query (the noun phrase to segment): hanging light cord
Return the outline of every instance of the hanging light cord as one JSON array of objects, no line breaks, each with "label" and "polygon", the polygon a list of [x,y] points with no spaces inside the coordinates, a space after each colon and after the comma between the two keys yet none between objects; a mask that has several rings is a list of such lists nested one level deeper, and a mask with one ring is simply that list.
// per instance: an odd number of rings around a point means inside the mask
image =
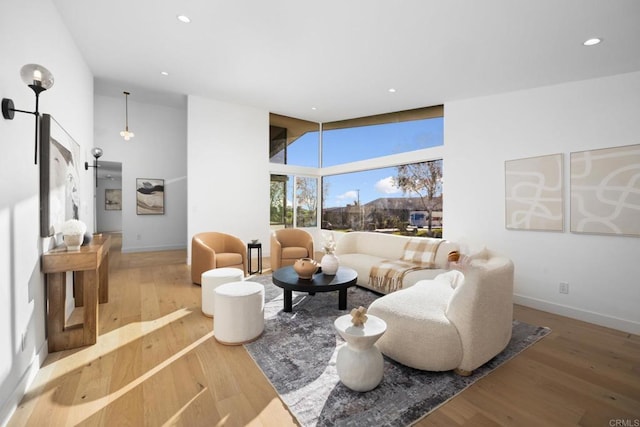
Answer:
[{"label": "hanging light cord", "polygon": [[126,126],[125,124],[125,129],[127,132],[129,131],[128,126],[128,96],[130,93],[125,91],[124,93],[125,95],[125,109],[126,115],[125,120]]},{"label": "hanging light cord", "polygon": [[134,137],[134,133],[129,131],[128,124],[128,97],[130,93],[126,91],[124,91],[125,97],[125,130],[120,132],[120,135],[127,141]]}]

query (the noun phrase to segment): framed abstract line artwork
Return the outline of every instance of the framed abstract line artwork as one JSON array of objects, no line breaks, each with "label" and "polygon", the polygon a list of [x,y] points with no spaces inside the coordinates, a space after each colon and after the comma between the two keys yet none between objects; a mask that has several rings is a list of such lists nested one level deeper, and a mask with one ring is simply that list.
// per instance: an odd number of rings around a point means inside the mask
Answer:
[{"label": "framed abstract line artwork", "polygon": [[51,236],[58,232],[62,223],[69,219],[79,219],[80,203],[80,146],[51,115],[43,114],[41,119],[40,148],[40,207],[41,237]]},{"label": "framed abstract line artwork", "polygon": [[570,222],[571,232],[583,233],[634,236],[640,236],[640,144],[626,146],[574,152],[570,153],[570,203],[571,207]]},{"label": "framed abstract line artwork", "polygon": [[505,224],[507,229],[518,230],[563,231],[564,218],[563,211],[563,154],[550,155],[505,161]]},{"label": "framed abstract line artwork", "polygon": [[122,210],[122,189],[105,189],[105,210],[109,210],[120,211]]},{"label": "framed abstract line artwork", "polygon": [[164,215],[164,179],[156,179],[136,178],[136,213],[139,215]]}]

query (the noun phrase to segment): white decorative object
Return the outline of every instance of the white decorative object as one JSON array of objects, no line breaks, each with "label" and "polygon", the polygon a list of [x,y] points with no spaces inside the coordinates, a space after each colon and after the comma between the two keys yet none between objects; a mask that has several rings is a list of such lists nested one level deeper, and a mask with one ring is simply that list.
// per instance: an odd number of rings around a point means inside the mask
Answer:
[{"label": "white decorative object", "polygon": [[322,245],[324,250],[326,254],[333,254],[336,248],[336,243],[332,233],[323,233],[323,243]]},{"label": "white decorative object", "polygon": [[63,237],[63,241],[67,247],[67,251],[79,251],[81,246],[84,239],[84,234],[64,234]]},{"label": "white decorative object", "polygon": [[331,253],[326,253],[323,257],[320,264],[322,269],[322,273],[326,275],[335,275],[339,267],[339,259],[335,254]]},{"label": "white decorative object", "polygon": [[323,241],[322,245],[325,252],[325,254],[321,260],[320,265],[322,269],[322,273],[326,275],[336,275],[339,265],[339,261],[338,257],[334,254],[336,247],[336,243],[333,237],[333,233],[323,233]]},{"label": "white decorative object", "polygon": [[336,319],[334,323],[335,328],[346,343],[338,349],[336,364],[337,373],[342,383],[349,388],[355,391],[364,392],[374,389],[382,381],[384,366],[384,360],[381,353],[374,344],[386,332],[386,325],[385,321],[375,316],[368,315],[366,323],[360,326],[353,326],[351,313]]},{"label": "white decorative object", "polygon": [[71,219],[62,224],[61,229],[63,236],[63,240],[66,246],[68,251],[79,251],[84,239],[84,235],[86,231],[86,225],[82,222],[76,219]]},{"label": "white decorative object", "polygon": [[265,291],[263,285],[249,281],[242,281],[223,284],[215,289],[214,307],[215,313],[213,322],[215,339],[219,342],[226,345],[238,345],[255,340],[262,334],[264,327],[264,301]]},{"label": "white decorative object", "polygon": [[243,281],[244,277],[244,272],[240,269],[236,268],[224,267],[209,270],[201,274],[202,310],[203,314],[208,317],[212,317],[215,313],[214,311],[215,307],[215,294],[214,290],[219,286],[226,283]]}]

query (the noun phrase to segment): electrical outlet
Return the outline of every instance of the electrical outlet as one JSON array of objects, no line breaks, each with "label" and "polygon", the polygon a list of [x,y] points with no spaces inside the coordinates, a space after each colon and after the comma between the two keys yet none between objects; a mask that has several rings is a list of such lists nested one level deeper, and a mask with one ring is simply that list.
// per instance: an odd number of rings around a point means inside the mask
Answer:
[{"label": "electrical outlet", "polygon": [[559,285],[559,293],[564,294],[568,294],[569,292],[569,283],[567,282],[560,282]]},{"label": "electrical outlet", "polygon": [[141,234],[137,234],[137,237],[136,237],[138,241],[141,240]]}]

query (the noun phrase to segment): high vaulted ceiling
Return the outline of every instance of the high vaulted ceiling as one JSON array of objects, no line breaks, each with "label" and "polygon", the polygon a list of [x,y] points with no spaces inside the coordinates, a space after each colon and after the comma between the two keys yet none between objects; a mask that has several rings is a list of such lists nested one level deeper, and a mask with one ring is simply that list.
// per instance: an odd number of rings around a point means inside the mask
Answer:
[{"label": "high vaulted ceiling", "polygon": [[[53,0],[101,87],[119,87],[114,97],[129,89],[135,101],[134,89],[200,96],[262,108],[283,115],[324,122],[433,105],[457,100],[640,70],[640,1],[632,0],[300,0]],[[585,47],[582,43],[593,36],[604,39],[598,46]],[[183,13],[192,19],[187,25],[175,18]]]}]

